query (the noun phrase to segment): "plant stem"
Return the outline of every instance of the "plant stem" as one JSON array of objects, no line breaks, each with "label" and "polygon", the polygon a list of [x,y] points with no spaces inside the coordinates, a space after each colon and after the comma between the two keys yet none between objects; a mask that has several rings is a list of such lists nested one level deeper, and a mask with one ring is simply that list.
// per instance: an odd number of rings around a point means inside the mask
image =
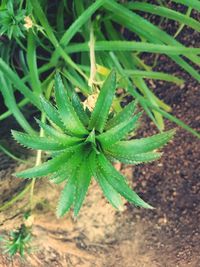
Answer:
[{"label": "plant stem", "polygon": [[[35,184],[36,180],[37,179],[33,178],[31,183],[30,192],[30,210],[32,211],[34,207],[33,199],[34,191]],[[42,152],[42,150],[38,150],[37,153],[36,157],[36,161],[35,166],[37,166],[41,164]],[[41,121],[44,122],[45,122],[46,116],[43,112],[41,116]],[[41,127],[40,132],[40,137],[43,137],[44,135],[44,131]]]},{"label": "plant stem", "polygon": [[95,39],[93,30],[93,26],[91,24],[90,31],[90,39],[89,43],[90,57],[90,76],[88,81],[88,85],[92,88],[92,86],[95,81],[96,71],[97,71],[96,68],[95,51]]}]

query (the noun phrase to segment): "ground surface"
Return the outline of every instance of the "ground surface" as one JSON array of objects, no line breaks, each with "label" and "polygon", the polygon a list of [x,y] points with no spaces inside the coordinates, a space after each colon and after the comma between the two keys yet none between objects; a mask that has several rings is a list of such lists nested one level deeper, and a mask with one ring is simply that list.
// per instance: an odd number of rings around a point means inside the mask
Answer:
[{"label": "ground surface", "polygon": [[[29,267],[57,267],[176,267],[200,267],[200,261],[199,249],[200,245],[200,208],[199,203],[200,179],[200,143],[198,139],[183,130],[178,129],[177,134],[172,142],[164,148],[164,155],[160,161],[135,167],[122,167],[122,171],[128,177],[134,188],[143,198],[157,208],[153,211],[140,210],[128,205],[122,213],[116,212],[106,203],[96,183],[91,186],[87,199],[78,220],[74,221],[70,213],[67,218],[57,220],[54,213],[55,203],[58,197],[60,189],[55,188],[45,180],[38,182],[36,186],[35,209],[35,220],[33,230],[35,251],[24,263],[17,258],[10,262],[4,255],[0,255],[0,266]],[[158,96],[173,107],[173,114],[200,132],[200,92],[197,83],[185,74],[186,84],[180,88],[170,84],[156,83],[151,82],[151,86]],[[22,182],[11,176],[14,169],[24,168],[23,164],[16,167],[12,161],[1,155],[0,168],[0,178],[1,202],[5,201],[17,190],[23,186]],[[19,225],[22,221],[20,208],[27,205],[27,197],[22,201],[18,202],[11,208],[0,214],[0,232],[5,233],[10,229]],[[158,61],[159,65],[157,69],[169,71],[183,76],[182,72],[165,57],[161,56]],[[156,132],[154,126],[144,116],[141,129],[146,129],[138,132],[138,136],[145,136]],[[169,129],[175,126],[168,122],[165,127]],[[30,164],[34,164],[31,158]]]}]

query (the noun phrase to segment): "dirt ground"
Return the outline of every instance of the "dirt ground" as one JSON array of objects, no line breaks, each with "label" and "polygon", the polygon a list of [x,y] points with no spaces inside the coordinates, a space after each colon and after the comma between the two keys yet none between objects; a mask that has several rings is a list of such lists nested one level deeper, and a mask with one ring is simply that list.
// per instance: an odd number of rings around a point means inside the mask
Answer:
[{"label": "dirt ground", "polygon": [[[24,262],[17,257],[11,260],[4,255],[0,254],[0,266],[33,267],[127,267],[200,267],[200,205],[200,199],[199,195],[200,187],[200,143],[198,139],[182,129],[177,129],[177,133],[173,141],[165,147],[163,157],[159,161],[149,164],[131,167],[123,166],[121,171],[127,176],[135,191],[156,208],[152,211],[136,208],[126,203],[124,212],[117,212],[105,201],[97,185],[93,183],[90,187],[89,193],[78,219],[74,220],[71,214],[62,219],[56,219],[55,208],[60,189],[49,183],[47,179],[39,180],[36,187],[33,233],[34,237],[33,241],[34,251]],[[182,72],[164,56],[160,56],[157,70],[164,70],[185,77],[186,83],[181,88],[168,83],[149,81],[150,85],[156,94],[173,108],[173,114],[200,132],[200,93],[198,83]],[[1,154],[0,167],[0,181],[1,203],[11,196],[15,192],[24,186],[24,182],[11,176],[15,169],[25,168],[24,164],[15,166],[14,162]],[[19,201],[12,207],[5,211],[0,213],[0,234],[6,233],[11,229],[21,224],[22,220],[22,209],[27,206],[28,196]],[[156,129],[150,121],[144,115],[138,136],[145,136],[155,133]],[[175,126],[171,123],[166,122],[166,130]],[[30,156],[30,166],[34,159]],[[189,34],[187,28],[184,34]]]}]

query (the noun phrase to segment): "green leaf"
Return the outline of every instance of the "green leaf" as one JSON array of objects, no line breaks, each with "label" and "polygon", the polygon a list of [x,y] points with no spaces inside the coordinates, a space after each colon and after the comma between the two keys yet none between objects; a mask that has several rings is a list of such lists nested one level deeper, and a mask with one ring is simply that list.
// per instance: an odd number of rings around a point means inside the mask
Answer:
[{"label": "green leaf", "polygon": [[58,108],[59,113],[61,118],[67,129],[69,131],[76,135],[81,136],[85,135],[88,133],[87,131],[79,119],[77,114],[74,109],[64,88],[60,75],[57,73],[55,77],[55,89],[56,101]]},{"label": "green leaf", "polygon": [[128,3],[127,7],[129,8],[129,9],[142,11],[147,12],[161,16],[162,16],[165,18],[171,19],[179,22],[189,26],[190,27],[199,32],[200,30],[200,23],[196,20],[192,18],[186,16],[186,15],[166,7],[151,4],[147,3],[136,2],[132,3]]},{"label": "green leaf", "polygon": [[[200,54],[200,48],[188,48],[183,46],[177,45],[179,46],[172,44],[174,45],[157,44],[144,42],[134,41],[122,41],[116,40],[114,41],[97,41],[95,44],[95,51],[124,51],[139,52],[158,53],[170,55],[184,55],[193,54],[197,55]],[[73,44],[66,47],[66,52],[69,53],[87,52],[89,49],[88,43],[81,43],[77,44]]]},{"label": "green leaf", "polygon": [[[112,0],[105,2],[105,8],[110,10],[113,14],[112,19],[116,22],[121,24],[135,33],[140,36],[144,38],[153,44],[165,44],[179,48],[184,46],[178,42],[171,36],[147,20],[133,12],[124,7],[123,5],[119,4]],[[183,59],[176,55],[169,55],[173,60],[189,73],[196,79],[200,82],[200,76],[198,72]],[[199,58],[198,56],[191,54],[188,50],[188,54],[185,56],[193,62],[199,65]]]},{"label": "green leaf", "polygon": [[107,130],[114,127],[128,119],[129,119],[134,112],[136,108],[137,102],[135,101],[133,101],[131,102],[120,111],[120,112],[107,122],[105,129]]},{"label": "green leaf", "polygon": [[190,7],[195,9],[200,12],[200,4],[199,0],[171,0],[174,2],[189,6]]},{"label": "green leaf", "polygon": [[88,126],[89,122],[89,118],[83,107],[83,106],[76,92],[75,91],[72,95],[72,104],[80,120],[83,124],[84,126]]},{"label": "green leaf", "polygon": [[184,82],[184,80],[179,78],[172,75],[161,72],[152,71],[134,70],[127,69],[123,71],[129,76],[135,78],[137,77],[149,79],[161,80],[176,83],[178,85],[182,85]]},{"label": "green leaf", "polygon": [[141,115],[141,113],[139,113],[127,121],[125,121],[105,132],[96,137],[104,147],[109,147],[111,146],[120,140],[124,137],[130,132],[134,130],[137,126],[138,124],[137,122],[139,118]]},{"label": "green leaf", "polygon": [[27,132],[31,134],[35,134],[35,132],[30,125],[18,107],[14,94],[14,90],[12,87],[10,82],[6,79],[1,71],[0,72],[0,76],[1,88],[0,90],[3,96],[5,105],[9,108],[8,109],[15,118],[22,128]]},{"label": "green leaf", "polygon": [[172,138],[175,133],[175,130],[171,130],[150,137],[138,139],[134,139],[129,141],[122,141],[118,142],[115,146],[109,147],[109,151],[114,154],[123,157],[131,157],[137,154],[148,152],[159,148],[163,146]]},{"label": "green leaf", "polygon": [[70,208],[73,203],[75,195],[76,188],[76,184],[75,175],[73,176],[71,176],[65,186],[61,194],[61,196],[59,200],[56,213],[58,218],[64,215]]},{"label": "green leaf", "polygon": [[66,130],[62,121],[59,116],[59,113],[57,109],[50,104],[50,102],[49,102],[42,96],[41,95],[40,99],[43,110],[47,116],[47,118],[51,121],[61,129],[64,131]]},{"label": "green leaf", "polygon": [[114,95],[116,87],[116,74],[114,70],[112,71],[111,71],[104,83],[99,94],[95,107],[91,115],[91,117],[89,125],[89,129],[91,129],[95,128],[97,131],[102,132],[103,130],[107,119]]},{"label": "green leaf", "polygon": [[47,151],[65,149],[66,147],[66,145],[57,141],[57,142],[54,140],[46,137],[34,136],[29,135],[21,132],[15,131],[12,130],[12,134],[15,140],[19,141],[18,142],[26,147],[34,149],[42,150]]},{"label": "green leaf", "polygon": [[66,31],[62,37],[60,43],[62,45],[67,46],[69,42],[75,34],[76,33],[77,33],[82,26],[86,24],[86,23],[92,16],[96,11],[97,10],[103,5],[106,0],[98,0],[93,3],[90,4],[88,8],[84,10],[84,11],[70,26]]},{"label": "green leaf", "polygon": [[29,32],[28,30],[27,48],[27,62],[29,67],[30,75],[31,85],[36,94],[38,94],[38,96],[41,92],[41,84],[39,78],[37,63],[36,46],[35,35],[31,29]]},{"label": "green leaf", "polygon": [[70,177],[74,175],[74,174],[80,167],[80,166],[84,159],[84,155],[80,150],[78,153],[74,153],[69,159],[69,160],[60,167],[56,172],[51,175],[50,179],[53,183],[57,184],[61,183],[65,180],[69,179]]},{"label": "green leaf", "polygon": [[116,160],[126,164],[137,164],[151,162],[158,159],[162,156],[162,153],[154,152],[141,153],[139,154],[125,155],[123,152],[123,155],[119,154],[115,154],[115,153],[108,152],[108,156],[112,158],[113,161],[113,157]]},{"label": "green leaf", "polygon": [[111,205],[117,209],[122,210],[122,205],[123,207],[122,201],[120,196],[114,188],[109,184],[104,175],[100,169],[101,168],[98,168],[95,175],[95,178],[102,189],[103,192],[105,196],[111,204]]},{"label": "green leaf", "polygon": [[37,97],[36,96],[24,83],[20,78],[6,63],[3,59],[0,58],[0,72],[1,70],[4,74],[17,89],[27,98],[28,98],[31,103],[37,107],[40,108],[39,102]]},{"label": "green leaf", "polygon": [[40,165],[23,171],[15,174],[17,177],[24,178],[31,178],[45,176],[49,174],[57,171],[61,166],[67,162],[74,153],[78,149],[80,148],[80,144],[78,147],[78,145],[71,148],[70,148],[66,150],[61,154],[54,158]]},{"label": "green leaf", "polygon": [[87,163],[86,160],[84,160],[77,174],[76,183],[76,194],[74,204],[74,215],[77,216],[81,207],[85,197],[88,190],[89,185],[91,180],[91,173],[90,169],[86,167]]},{"label": "green leaf", "polygon": [[112,165],[105,157],[103,154],[99,154],[101,155],[97,155],[97,161],[108,182],[109,182],[111,186],[125,198],[135,205],[140,207],[152,209],[152,206],[151,206],[144,201],[133,191],[132,191],[126,183],[124,177],[118,172],[116,170]]},{"label": "green leaf", "polygon": [[60,140],[58,141],[66,146],[69,146],[77,144],[81,142],[83,140],[77,137],[69,136],[61,132],[46,124],[37,119],[36,120],[40,127],[44,130],[45,134],[50,137],[55,139],[56,140]]}]

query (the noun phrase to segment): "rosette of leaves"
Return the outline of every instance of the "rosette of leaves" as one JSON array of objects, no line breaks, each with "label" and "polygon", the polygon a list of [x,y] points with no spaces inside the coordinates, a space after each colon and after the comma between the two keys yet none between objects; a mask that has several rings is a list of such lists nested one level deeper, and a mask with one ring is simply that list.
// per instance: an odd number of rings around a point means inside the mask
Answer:
[{"label": "rosette of leaves", "polygon": [[4,243],[3,248],[4,246],[4,253],[6,253],[10,255],[12,257],[18,253],[21,257],[25,257],[25,253],[30,253],[31,251],[31,247],[30,243],[32,238],[32,235],[30,229],[28,228],[23,224],[16,230],[12,230],[8,239],[5,238],[7,237],[2,238],[0,241]]},{"label": "rosette of leaves", "polygon": [[26,10],[17,8],[17,6],[15,9],[14,2],[15,1],[8,1],[6,6],[1,9],[0,12],[0,35],[6,35],[10,40],[13,36],[13,38],[24,37],[23,31],[25,30],[24,24],[24,20],[26,12]]},{"label": "rosette of leaves", "polygon": [[136,164],[148,162],[158,159],[162,155],[155,150],[161,147],[167,143],[174,134],[173,130],[162,133],[146,138],[127,140],[127,135],[135,130],[138,125],[138,120],[141,113],[134,115],[136,105],[134,101],[130,102],[124,109],[115,116],[110,111],[116,88],[116,74],[113,70],[108,76],[103,85],[98,96],[95,106],[92,112],[84,108],[78,96],[75,92],[71,94],[64,87],[60,76],[58,73],[55,78],[55,96],[57,107],[55,107],[41,96],[41,106],[46,115],[50,124],[46,124],[38,120],[39,125],[45,132],[46,137],[33,136],[23,133],[15,131],[12,132],[15,139],[24,146],[34,149],[38,149],[51,152],[51,159],[39,166],[34,167],[16,174],[20,178],[33,178],[50,175],[50,180],[57,184],[64,182],[65,184],[57,208],[57,215],[62,216],[73,206],[75,216],[77,215],[81,207],[91,181],[92,177],[96,179],[108,201],[116,208],[120,209],[122,205],[121,196],[137,206],[148,208],[153,208],[144,201],[133,191],[129,187],[124,176],[117,171],[111,163],[115,161],[119,161],[128,164]]}]

